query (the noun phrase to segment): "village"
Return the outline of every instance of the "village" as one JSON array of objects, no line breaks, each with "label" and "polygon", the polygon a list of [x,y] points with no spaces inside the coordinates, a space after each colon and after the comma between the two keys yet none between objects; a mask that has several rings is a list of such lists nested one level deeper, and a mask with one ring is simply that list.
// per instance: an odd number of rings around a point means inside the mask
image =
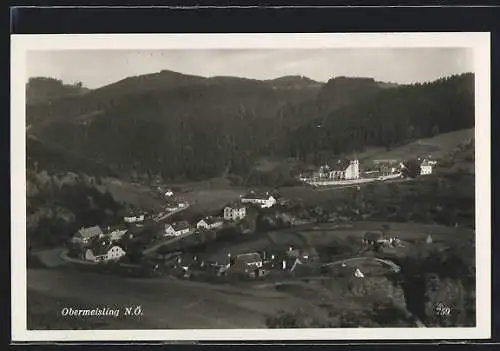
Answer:
[{"label": "village", "polygon": [[[122,222],[104,227],[94,226],[80,229],[68,243],[69,251],[63,256],[68,261],[89,265],[115,264],[132,267],[148,265],[150,272],[176,275],[181,278],[192,279],[196,276],[209,276],[214,279],[238,276],[243,279],[262,279],[271,274],[294,274],[298,266],[320,262],[317,248],[292,240],[278,240],[279,244],[264,244],[254,248],[250,245],[238,244],[250,238],[257,238],[260,234],[256,228],[256,218],[273,211],[282,213],[291,199],[285,199],[275,191],[261,191],[249,190],[237,200],[226,204],[220,209],[186,218],[182,215],[191,205],[171,189],[159,186],[155,189],[165,201],[164,210],[156,213],[133,208],[123,215]],[[405,163],[394,160],[378,160],[360,170],[359,160],[341,160],[332,166],[324,165],[307,176],[300,174],[300,181],[316,188],[326,185],[357,186],[364,182],[387,181],[404,178]],[[368,252],[405,248],[405,243],[395,234],[389,234],[382,230],[367,230],[359,242],[359,252]],[[425,158],[420,161],[419,176],[431,175],[436,161]],[[291,228],[311,224],[312,220],[295,218],[288,224]],[[365,275],[355,263],[348,265],[355,277],[361,278]],[[207,242],[220,240],[221,236],[229,239],[207,250]],[[347,266],[344,260],[339,260],[340,268]],[[433,242],[430,235],[426,242]]]}]

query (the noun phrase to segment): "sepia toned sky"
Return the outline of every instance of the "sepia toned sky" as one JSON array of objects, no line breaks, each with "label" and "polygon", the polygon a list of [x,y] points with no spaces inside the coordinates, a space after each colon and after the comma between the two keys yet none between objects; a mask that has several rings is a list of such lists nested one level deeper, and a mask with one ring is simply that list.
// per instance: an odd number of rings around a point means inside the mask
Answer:
[{"label": "sepia toned sky", "polygon": [[287,75],[302,75],[318,81],[325,81],[336,76],[371,77],[381,81],[400,83],[409,83],[431,81],[441,77],[464,72],[473,72],[472,51],[464,48],[332,48],[327,49],[285,49],[267,50],[259,49],[237,50],[221,49],[215,50],[156,50],[152,51],[122,50],[72,50],[50,51],[30,51],[27,56],[27,77],[44,76],[60,79],[67,83],[82,82],[85,87],[97,88],[131,76],[157,72],[163,70],[170,70],[182,73],[208,77],[224,75],[258,79],[271,79]]}]

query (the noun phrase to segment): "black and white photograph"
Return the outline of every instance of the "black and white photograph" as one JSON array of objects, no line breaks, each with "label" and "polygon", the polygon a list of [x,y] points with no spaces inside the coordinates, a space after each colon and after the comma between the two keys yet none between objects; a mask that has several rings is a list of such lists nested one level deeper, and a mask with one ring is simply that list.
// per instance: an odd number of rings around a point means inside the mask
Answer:
[{"label": "black and white photograph", "polygon": [[12,304],[13,334],[24,340],[229,340],[465,338],[490,337],[490,184],[489,37],[487,33],[373,33],[369,34],[121,35],[13,35],[12,78]]}]

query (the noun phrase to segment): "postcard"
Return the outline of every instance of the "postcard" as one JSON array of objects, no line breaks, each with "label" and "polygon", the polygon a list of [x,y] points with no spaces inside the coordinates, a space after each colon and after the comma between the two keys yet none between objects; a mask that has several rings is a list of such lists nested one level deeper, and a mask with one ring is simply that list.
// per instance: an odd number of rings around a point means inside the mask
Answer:
[{"label": "postcard", "polygon": [[11,183],[12,341],[108,341],[395,340],[418,339],[451,340],[489,338],[491,313],[490,104],[490,33],[198,34],[21,35],[12,35]]}]

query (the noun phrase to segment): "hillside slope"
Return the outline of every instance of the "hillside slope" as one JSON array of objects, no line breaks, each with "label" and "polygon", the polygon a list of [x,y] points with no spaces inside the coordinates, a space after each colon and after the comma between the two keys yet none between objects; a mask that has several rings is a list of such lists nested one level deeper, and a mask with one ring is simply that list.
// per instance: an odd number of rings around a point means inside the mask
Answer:
[{"label": "hillside slope", "polygon": [[474,139],[474,128],[465,129],[441,134],[428,138],[422,138],[403,145],[392,148],[390,150],[380,147],[369,148],[363,152],[357,154],[358,158],[363,161],[382,160],[387,160],[391,159],[402,160],[410,158],[415,158],[423,156],[429,156],[435,159],[442,159],[447,157],[454,149],[470,139]]},{"label": "hillside slope", "polygon": [[358,99],[353,104],[331,111],[327,116],[294,130],[288,140],[288,148],[292,155],[303,160],[311,159],[315,162],[325,162],[328,156],[348,152],[363,152],[368,146],[377,146],[389,149],[416,139],[429,137],[474,126],[474,77],[471,73],[441,79],[430,83],[382,89],[375,93]]},{"label": "hillside slope", "polygon": [[27,106],[27,118],[30,123],[30,132],[41,141],[79,155],[84,159],[106,165],[116,173],[126,177],[136,174],[151,178],[160,174],[163,178],[175,180],[204,179],[230,173],[246,176],[255,161],[262,157],[291,157],[306,161],[320,162],[324,157],[354,151],[360,152],[370,146],[394,147],[410,140],[474,126],[472,75],[454,76],[424,85],[398,86],[377,82],[373,79],[337,77],[323,84],[301,77],[284,77],[268,81],[228,77],[203,78],[163,70],[159,73],[129,78],[82,95],[68,97],[52,102]]}]

